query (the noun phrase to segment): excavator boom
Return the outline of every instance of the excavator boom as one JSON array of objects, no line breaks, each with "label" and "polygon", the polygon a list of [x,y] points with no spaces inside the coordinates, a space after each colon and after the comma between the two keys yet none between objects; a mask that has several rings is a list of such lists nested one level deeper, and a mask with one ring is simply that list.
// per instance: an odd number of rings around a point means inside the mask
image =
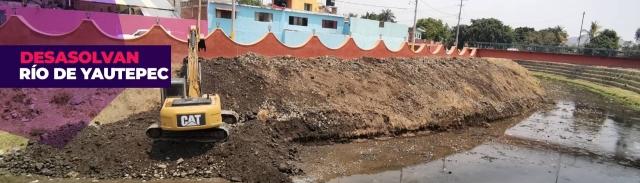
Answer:
[{"label": "excavator boom", "polygon": [[196,98],[201,96],[201,81],[200,64],[198,55],[200,39],[199,26],[191,26],[189,34],[189,50],[187,61],[187,74],[188,98]]}]

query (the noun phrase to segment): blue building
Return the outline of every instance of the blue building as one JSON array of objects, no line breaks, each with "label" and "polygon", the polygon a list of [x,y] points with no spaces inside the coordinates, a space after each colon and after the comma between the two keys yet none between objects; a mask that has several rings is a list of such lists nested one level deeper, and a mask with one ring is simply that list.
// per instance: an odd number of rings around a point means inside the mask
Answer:
[{"label": "blue building", "polygon": [[[408,33],[408,26],[387,22],[382,24],[377,21],[355,18],[346,19],[345,17],[327,13],[320,13],[287,9],[276,9],[253,6],[241,5],[236,5],[236,23],[235,36],[236,42],[243,44],[251,44],[260,40],[266,33],[270,31],[285,45],[294,47],[303,45],[315,32],[323,44],[330,48],[338,48],[351,35],[358,46],[364,49],[368,49],[374,46],[375,42],[382,38],[390,50],[397,50],[402,42],[407,39]],[[207,5],[208,30],[212,31],[220,27],[229,37],[231,34],[231,4],[210,1]]]}]

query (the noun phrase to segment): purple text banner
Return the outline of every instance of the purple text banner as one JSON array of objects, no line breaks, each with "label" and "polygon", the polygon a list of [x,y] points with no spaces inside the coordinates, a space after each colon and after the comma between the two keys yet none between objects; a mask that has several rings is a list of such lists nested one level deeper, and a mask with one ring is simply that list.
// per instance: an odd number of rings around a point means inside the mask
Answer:
[{"label": "purple text banner", "polygon": [[98,46],[94,45],[66,45],[62,46],[36,45],[4,46],[0,47],[0,53],[3,57],[0,73],[4,81],[0,83],[0,88],[168,88],[171,84],[171,47],[167,45],[133,45],[129,46],[121,45]]}]

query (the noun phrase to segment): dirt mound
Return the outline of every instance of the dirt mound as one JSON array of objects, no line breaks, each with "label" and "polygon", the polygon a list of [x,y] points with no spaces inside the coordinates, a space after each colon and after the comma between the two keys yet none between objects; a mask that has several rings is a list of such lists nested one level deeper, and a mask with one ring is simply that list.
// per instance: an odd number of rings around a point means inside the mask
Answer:
[{"label": "dirt mound", "polygon": [[[331,57],[324,57],[308,59],[299,59],[291,57],[280,57],[270,58],[252,54],[247,54],[233,59],[217,58],[203,64],[203,80],[211,83],[203,86],[203,91],[222,94],[224,107],[245,113],[245,119],[250,119],[251,115],[262,109],[269,110],[271,119],[285,120],[295,118],[304,118],[306,123],[298,127],[305,130],[290,133],[299,133],[293,138],[304,139],[346,138],[393,134],[430,128],[449,128],[478,124],[477,122],[491,121],[518,115],[537,107],[544,94],[537,81],[524,69],[516,64],[509,65],[505,63],[497,64],[481,59],[418,58],[414,59],[395,58],[385,59],[364,58],[345,61]],[[296,125],[284,123],[281,125]]]},{"label": "dirt mound", "polygon": [[[347,140],[359,137],[388,136],[416,130],[444,130],[476,125],[482,125],[486,122],[519,115],[537,107],[542,99],[538,84],[530,82],[528,73],[479,59],[460,60],[439,58],[393,59],[388,60],[364,58],[345,61],[330,57],[299,59],[288,57],[267,58],[252,54],[248,54],[231,59],[218,58],[202,63],[203,90],[207,93],[217,93],[221,95],[224,108],[237,111],[245,122],[231,127],[230,141],[219,144],[151,142],[144,134],[144,130],[160,117],[158,109],[134,115],[115,123],[87,127],[63,149],[32,143],[23,151],[7,156],[0,162],[0,166],[15,174],[32,173],[59,177],[74,176],[101,178],[137,178],[210,177],[219,176],[227,179],[251,182],[291,182],[288,176],[304,172],[291,165],[297,160],[298,144],[290,142],[330,141]],[[258,116],[266,117],[267,121],[257,120]]]},{"label": "dirt mound", "polygon": [[129,88],[123,90],[118,96],[114,98],[112,102],[107,105],[94,119],[93,117],[92,124],[97,122],[102,124],[111,123],[122,120],[128,117],[133,114],[151,110],[159,106],[160,106],[160,89],[140,88]]}]

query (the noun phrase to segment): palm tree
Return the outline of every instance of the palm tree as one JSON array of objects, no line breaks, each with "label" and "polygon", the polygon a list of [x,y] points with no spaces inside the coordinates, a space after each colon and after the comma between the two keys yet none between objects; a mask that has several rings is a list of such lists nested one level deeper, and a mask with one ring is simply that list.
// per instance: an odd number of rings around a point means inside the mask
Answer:
[{"label": "palm tree", "polygon": [[[601,33],[600,29],[602,28],[597,21],[593,21],[595,22],[591,22],[591,25],[589,30],[585,29],[582,30],[582,33],[586,33],[585,35],[581,35],[581,37],[583,36],[587,36],[588,40],[590,40],[592,39]],[[585,42],[587,41],[586,39]]]},{"label": "palm tree", "polygon": [[378,20],[381,21],[385,22],[389,21],[391,22],[395,22],[394,19],[396,18],[393,12],[389,9],[384,9],[378,16]]}]

